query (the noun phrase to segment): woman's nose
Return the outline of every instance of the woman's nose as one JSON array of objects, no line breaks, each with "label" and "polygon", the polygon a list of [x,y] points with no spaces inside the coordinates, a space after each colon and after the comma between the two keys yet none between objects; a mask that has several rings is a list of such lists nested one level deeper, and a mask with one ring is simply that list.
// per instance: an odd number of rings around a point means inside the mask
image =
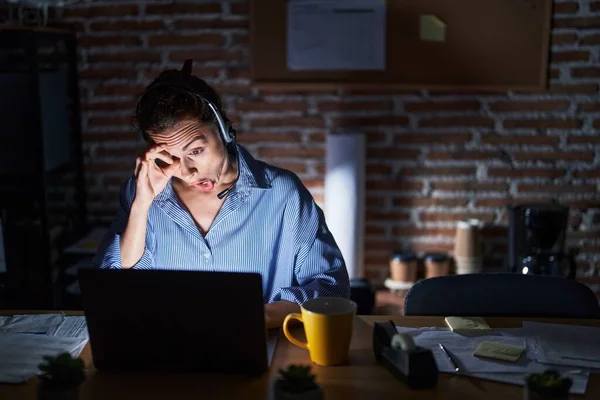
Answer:
[{"label": "woman's nose", "polygon": [[184,178],[188,178],[192,176],[196,173],[196,169],[193,167],[184,164],[181,168],[182,177]]}]

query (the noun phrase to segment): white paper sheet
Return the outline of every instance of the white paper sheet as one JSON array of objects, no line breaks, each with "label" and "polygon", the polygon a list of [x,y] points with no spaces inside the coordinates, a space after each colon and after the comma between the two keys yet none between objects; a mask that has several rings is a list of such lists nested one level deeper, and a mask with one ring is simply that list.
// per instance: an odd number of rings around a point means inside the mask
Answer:
[{"label": "white paper sheet", "polygon": [[324,195],[324,213],[327,225],[341,251],[350,278],[363,277],[364,269],[365,192],[366,146],[365,134],[344,132],[345,133],[328,134],[327,139],[325,182]]},{"label": "white paper sheet", "polygon": [[87,328],[87,321],[85,316],[66,316],[54,335],[55,336],[60,337],[83,338],[87,339],[89,336]]},{"label": "white paper sheet", "polygon": [[65,316],[63,313],[57,313],[55,314],[41,314],[15,315],[8,318],[0,329],[1,332],[29,333],[53,336],[60,325],[61,325]]},{"label": "white paper sheet", "polygon": [[0,382],[9,383],[18,383],[26,381],[35,375],[40,373],[39,368],[39,364],[43,362],[43,356],[55,356],[63,352],[68,352],[74,357],[78,357],[88,339],[80,338],[65,338],[43,335],[38,335],[18,333],[0,333]]},{"label": "white paper sheet", "polygon": [[594,327],[530,322],[523,322],[524,328],[537,338],[536,358],[539,362],[558,365],[565,365],[579,367],[600,369],[600,327]]},{"label": "white paper sheet", "polygon": [[[460,334],[453,332],[446,328],[410,328],[397,326],[398,332],[408,332],[419,346],[431,349],[440,372],[454,373],[454,368],[439,348],[438,343],[442,343],[453,356],[458,359],[461,370],[461,374],[483,379],[519,385],[524,385],[525,376],[530,373],[542,372],[549,367],[536,361],[536,339],[532,337],[529,331],[523,328],[495,329],[486,333]],[[472,355],[477,346],[484,340],[504,342],[504,343],[526,345],[526,349],[517,363],[510,363],[479,358]],[[557,367],[556,370],[563,374],[568,374],[574,382],[570,390],[570,394],[584,394],[590,374],[585,370],[575,370],[569,367]]]},{"label": "white paper sheet", "polygon": [[385,70],[386,5],[385,1],[377,0],[287,0],[287,65],[289,70]]}]

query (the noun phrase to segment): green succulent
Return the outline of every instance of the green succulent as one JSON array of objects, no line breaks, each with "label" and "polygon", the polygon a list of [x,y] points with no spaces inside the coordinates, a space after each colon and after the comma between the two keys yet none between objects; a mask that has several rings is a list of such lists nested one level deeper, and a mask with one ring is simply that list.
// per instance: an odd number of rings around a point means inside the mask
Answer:
[{"label": "green succulent", "polygon": [[81,359],[72,357],[69,353],[65,352],[55,356],[43,356],[45,362],[40,364],[39,369],[43,373],[37,376],[41,379],[41,384],[46,388],[52,390],[67,390],[76,387],[85,380],[84,365]]},{"label": "green succulent", "polygon": [[293,393],[300,393],[316,389],[319,387],[315,379],[315,375],[310,372],[311,366],[291,365],[285,370],[281,369],[279,370],[280,376],[278,382],[282,390]]},{"label": "green succulent", "polygon": [[573,383],[571,378],[565,377],[561,377],[559,373],[555,370],[549,369],[541,373],[531,374],[527,376],[526,381],[530,389],[543,395],[554,396],[564,395],[568,394],[569,390]]}]

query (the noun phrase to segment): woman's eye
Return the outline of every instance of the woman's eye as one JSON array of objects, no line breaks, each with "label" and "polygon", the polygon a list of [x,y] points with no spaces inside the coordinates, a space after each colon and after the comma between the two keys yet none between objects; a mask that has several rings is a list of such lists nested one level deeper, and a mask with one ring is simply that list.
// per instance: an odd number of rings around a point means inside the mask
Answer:
[{"label": "woman's eye", "polygon": [[194,156],[199,154],[202,153],[203,149],[195,149],[190,152],[191,153],[189,154]]}]

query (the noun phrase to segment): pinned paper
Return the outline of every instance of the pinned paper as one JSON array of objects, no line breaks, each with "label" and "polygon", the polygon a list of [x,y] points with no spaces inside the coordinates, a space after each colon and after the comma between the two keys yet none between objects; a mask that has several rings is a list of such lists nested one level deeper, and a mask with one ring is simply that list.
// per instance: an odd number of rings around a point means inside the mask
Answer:
[{"label": "pinned paper", "polygon": [[420,16],[420,39],[424,41],[441,42],[445,42],[446,32],[446,24],[440,19],[436,16],[431,14],[425,14]]}]

